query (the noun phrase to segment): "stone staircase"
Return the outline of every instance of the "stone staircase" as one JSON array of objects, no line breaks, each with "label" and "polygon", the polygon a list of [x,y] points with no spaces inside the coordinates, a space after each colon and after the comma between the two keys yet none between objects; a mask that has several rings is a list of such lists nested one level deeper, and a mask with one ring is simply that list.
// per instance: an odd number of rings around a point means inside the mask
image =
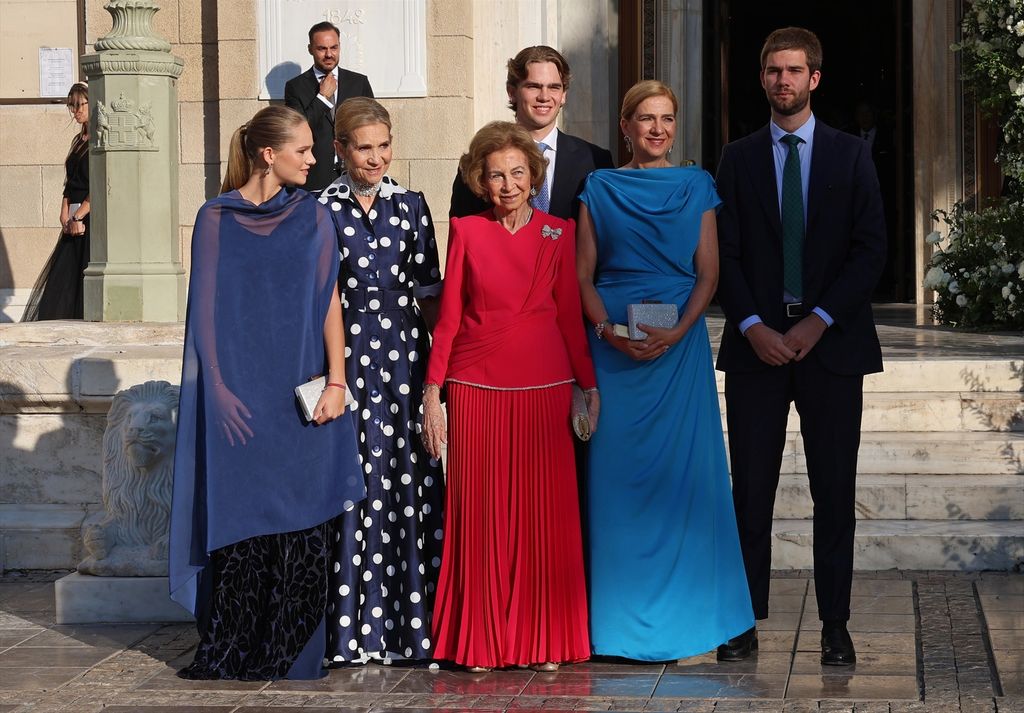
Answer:
[{"label": "stone staircase", "polygon": [[[936,352],[926,357],[887,358],[885,372],[867,377],[857,493],[858,525],[855,548],[856,569],[1010,570],[1024,566],[1024,352],[1018,358],[944,359]],[[812,509],[799,430],[799,418],[792,408],[788,442],[775,509],[773,568],[804,569],[812,567]]]}]

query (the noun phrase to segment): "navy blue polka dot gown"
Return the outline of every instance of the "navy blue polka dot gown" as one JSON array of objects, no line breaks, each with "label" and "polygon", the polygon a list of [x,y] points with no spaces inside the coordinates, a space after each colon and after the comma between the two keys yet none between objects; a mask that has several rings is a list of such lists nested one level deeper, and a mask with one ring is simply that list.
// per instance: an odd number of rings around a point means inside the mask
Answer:
[{"label": "navy blue polka dot gown", "polygon": [[431,657],[431,614],[442,549],[444,485],[441,464],[424,451],[419,432],[422,415],[422,388],[429,356],[428,332],[414,299],[439,296],[441,285],[437,248],[429,209],[421,193],[406,190],[386,175],[370,211],[364,211],[354,196],[346,173],[322,192],[320,201],[330,207],[338,232],[341,267],[339,278],[344,310],[347,382],[356,403],[359,454],[368,496],[335,520],[327,613],[328,632],[327,663]]}]

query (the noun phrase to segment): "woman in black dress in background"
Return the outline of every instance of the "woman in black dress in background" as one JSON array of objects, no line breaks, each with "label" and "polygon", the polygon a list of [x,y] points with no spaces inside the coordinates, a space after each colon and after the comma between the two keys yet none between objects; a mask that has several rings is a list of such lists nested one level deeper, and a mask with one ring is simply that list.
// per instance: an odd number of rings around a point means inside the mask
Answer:
[{"label": "woman in black dress in background", "polygon": [[74,139],[65,162],[66,176],[60,212],[61,233],[57,244],[34,286],[25,309],[23,321],[83,318],[83,273],[89,262],[89,160],[88,156],[89,138],[89,101],[87,84],[79,82],[73,85],[68,94],[67,107],[72,117],[82,128]]}]

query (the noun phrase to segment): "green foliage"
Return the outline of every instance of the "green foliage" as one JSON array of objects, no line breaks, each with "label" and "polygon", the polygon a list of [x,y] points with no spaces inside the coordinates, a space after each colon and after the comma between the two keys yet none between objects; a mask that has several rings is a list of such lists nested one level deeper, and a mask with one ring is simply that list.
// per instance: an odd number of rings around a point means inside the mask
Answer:
[{"label": "green foliage", "polygon": [[962,28],[962,42],[952,47],[961,53],[963,80],[972,84],[982,108],[1002,122],[1004,141],[998,152],[998,160],[1005,175],[1024,182],[1024,0],[974,0],[965,6]]},{"label": "green foliage", "polygon": [[959,202],[950,212],[936,211],[932,217],[944,223],[948,233],[944,236],[936,231],[925,239],[937,247],[923,286],[935,290],[938,296],[933,311],[940,322],[960,327],[981,329],[1024,330],[1024,201],[1008,199],[977,212],[969,211]]}]

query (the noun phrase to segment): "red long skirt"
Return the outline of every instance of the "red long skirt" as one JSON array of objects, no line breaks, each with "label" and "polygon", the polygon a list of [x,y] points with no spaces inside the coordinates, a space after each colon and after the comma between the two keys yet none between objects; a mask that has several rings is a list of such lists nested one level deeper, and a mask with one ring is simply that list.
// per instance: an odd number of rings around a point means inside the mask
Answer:
[{"label": "red long skirt", "polygon": [[448,383],[449,442],[444,548],[433,619],[435,657],[467,666],[498,667],[536,663],[581,661],[590,656],[587,607],[575,465],[570,420],[571,385],[525,390],[505,391]]}]

